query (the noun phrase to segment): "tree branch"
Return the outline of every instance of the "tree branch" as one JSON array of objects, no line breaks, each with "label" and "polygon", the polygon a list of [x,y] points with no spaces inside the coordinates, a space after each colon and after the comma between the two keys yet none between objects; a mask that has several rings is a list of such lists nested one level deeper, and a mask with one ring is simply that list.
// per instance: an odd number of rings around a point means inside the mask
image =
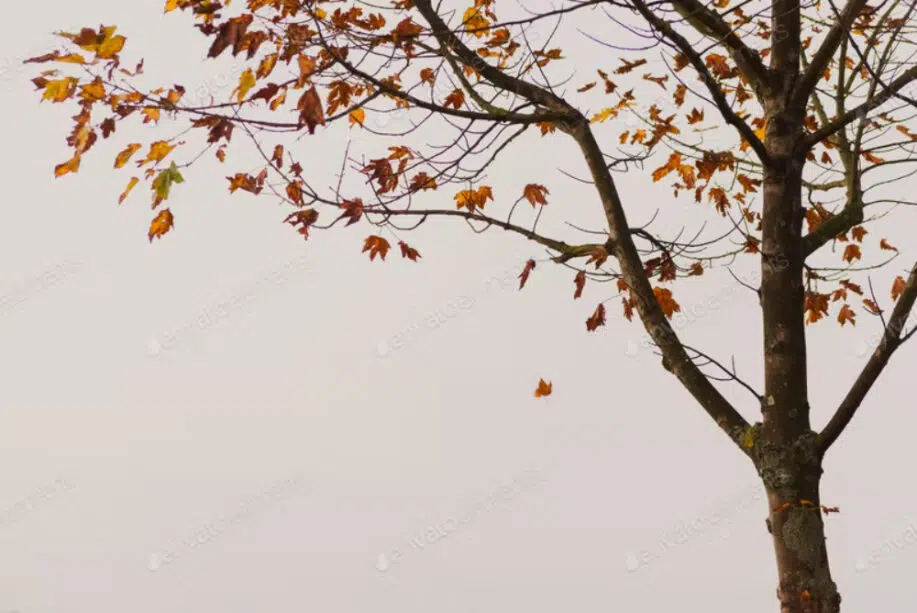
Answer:
[{"label": "tree branch", "polygon": [[854,21],[860,12],[866,5],[866,0],[848,0],[847,4],[838,17],[838,19],[829,31],[813,58],[811,63],[796,86],[793,96],[793,100],[796,105],[804,105],[808,99],[841,43],[847,35]]},{"label": "tree branch", "polygon": [[917,264],[916,262],[906,282],[905,289],[899,297],[884,332],[882,339],[831,419],[819,435],[819,449],[822,456],[833,443],[834,443],[850,422],[866,396],[886,366],[895,350],[909,338],[910,334],[902,337],[905,324],[917,298]]},{"label": "tree branch", "polygon": [[734,112],[724,93],[709,71],[700,55],[685,38],[676,32],[669,23],[655,15],[648,7],[643,0],[631,0],[635,7],[648,22],[664,36],[674,43],[681,53],[687,57],[694,68],[702,78],[713,98],[718,110],[726,122],[735,127],[740,134],[755,152],[761,161],[765,162],[769,157],[763,144],[754,133],[751,127]]},{"label": "tree branch", "polygon": [[635,300],[637,309],[645,328],[662,353],[664,366],[677,377],[708,414],[746,455],[750,452],[742,446],[743,436],[750,426],[747,422],[713,385],[690,358],[666,317],[656,297],[639,254],[631,236],[624,209],[612,177],[605,163],[603,155],[585,116],[580,114],[579,119],[569,132],[581,148],[600,197],[608,223],[611,240],[614,247],[612,255],[618,260],[623,278],[630,289]]},{"label": "tree branch", "polygon": [[770,85],[770,74],[768,69],[762,62],[757,51],[748,47],[719,14],[711,10],[697,0],[672,0],[672,4],[676,5],[680,13],[684,11],[691,14],[692,20],[696,20],[704,29],[699,28],[689,20],[688,23],[700,33],[708,36],[714,35],[727,50],[735,63],[761,100],[763,93]]}]

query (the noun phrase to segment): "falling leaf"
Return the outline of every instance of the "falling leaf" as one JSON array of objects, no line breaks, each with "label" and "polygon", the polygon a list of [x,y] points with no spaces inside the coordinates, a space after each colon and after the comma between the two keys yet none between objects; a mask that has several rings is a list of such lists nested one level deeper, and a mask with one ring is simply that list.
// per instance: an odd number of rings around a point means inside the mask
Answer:
[{"label": "falling leaf", "polygon": [[76,153],[71,159],[66,162],[57,165],[54,170],[55,177],[59,177],[69,173],[76,173],[79,168],[82,154]]},{"label": "falling leaf", "polygon": [[886,239],[884,239],[884,238],[880,240],[880,249],[883,250],[888,250],[898,252],[899,250],[893,246],[888,243]]},{"label": "falling leaf", "polygon": [[534,396],[537,398],[544,397],[551,395],[552,391],[552,382],[546,382],[543,378],[539,380]]}]

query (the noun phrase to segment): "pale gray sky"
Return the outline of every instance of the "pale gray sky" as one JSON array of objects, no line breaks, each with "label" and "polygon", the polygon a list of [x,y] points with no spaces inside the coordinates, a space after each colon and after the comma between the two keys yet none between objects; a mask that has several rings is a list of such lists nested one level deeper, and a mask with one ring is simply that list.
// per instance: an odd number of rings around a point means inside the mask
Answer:
[{"label": "pale gray sky", "polygon": [[[0,243],[0,365],[5,373],[0,404],[0,613],[249,613],[256,610],[402,613],[704,610],[774,612],[775,567],[757,475],[642,342],[638,327],[623,320],[612,302],[607,328],[588,335],[583,323],[608,288],[588,284],[583,300],[573,301],[572,273],[557,266],[539,266],[522,293],[515,289],[523,260],[544,252],[502,232],[474,235],[462,224],[431,223],[405,238],[424,256],[416,265],[393,252],[384,264],[359,253],[367,227],[315,233],[307,244],[282,220],[287,212],[270,199],[228,194],[223,176],[258,163],[239,131],[225,167],[207,159],[185,173],[186,182],[172,190],[176,229],[151,246],[145,237],[151,214],[143,184],[120,208],[116,201],[131,171],[110,169],[115,153],[133,138],[172,137],[174,128],[125,127],[89,153],[79,174],[54,180],[52,167],[70,156],[64,141],[76,110],[39,103],[28,78],[39,70],[18,62],[49,49],[52,29],[116,24],[127,37],[126,65],[144,56],[150,82],[208,87],[223,98],[235,87],[232,59],[202,62],[207,44],[183,14],[162,15],[161,0],[10,3],[7,33],[0,41],[4,196]],[[907,610],[917,604],[910,579],[917,555],[917,498],[912,483],[914,418],[906,391],[917,348],[905,345],[827,461],[823,499],[842,510],[827,519],[831,564],[847,610]],[[741,373],[760,385],[760,319],[756,301],[721,270],[677,287],[682,308],[696,315],[678,329],[687,340],[724,359],[735,353]],[[565,179],[558,169],[585,174],[573,145],[559,136],[517,150],[491,174],[498,206],[507,206],[535,178],[553,192],[544,227],[563,232],[563,220],[596,226],[601,220],[598,201],[588,188]],[[863,348],[879,325],[863,315],[855,330],[831,324],[810,329],[812,420],[821,428],[864,361]],[[633,225],[647,221],[659,205],[696,229],[703,214],[689,198],[673,202],[669,186],[649,184],[648,171],[617,176]],[[295,143],[310,176],[338,171],[348,132],[369,158],[387,145],[339,127]],[[877,277],[879,289],[916,257],[914,215],[906,212],[884,225],[903,258]],[[608,52],[573,34],[566,49],[589,59]],[[749,394],[725,387],[749,421],[757,418]],[[554,395],[537,401],[531,395],[540,376],[553,381]],[[714,295],[721,308],[701,310]]]}]

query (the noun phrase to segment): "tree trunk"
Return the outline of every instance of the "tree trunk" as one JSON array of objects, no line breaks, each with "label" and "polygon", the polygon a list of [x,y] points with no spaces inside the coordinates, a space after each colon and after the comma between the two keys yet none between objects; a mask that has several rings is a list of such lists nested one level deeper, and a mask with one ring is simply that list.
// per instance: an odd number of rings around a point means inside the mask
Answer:
[{"label": "tree trunk", "polygon": [[830,572],[819,497],[819,484],[822,471],[814,435],[807,435],[788,445],[782,446],[763,442],[757,446],[756,463],[765,484],[769,506],[768,529],[772,534],[776,556],[778,575],[777,597],[780,603],[780,613],[839,613],[841,599]]},{"label": "tree trunk", "polygon": [[[805,152],[802,147],[804,108],[790,107],[795,76],[788,69],[784,80],[765,104],[766,123],[764,144],[768,155],[764,167],[761,257],[762,267],[761,300],[764,338],[765,392],[762,403],[762,422],[752,444],[752,458],[766,488],[769,504],[768,528],[773,536],[778,572],[777,594],[781,613],[840,613],[840,596],[830,574],[818,490],[823,466],[816,433],[811,430],[807,389],[807,358],[806,353],[802,229],[804,210],[802,203],[802,180]],[[798,66],[798,48],[788,40],[782,54],[782,63],[788,67]],[[784,18],[798,20],[787,7]]]}]

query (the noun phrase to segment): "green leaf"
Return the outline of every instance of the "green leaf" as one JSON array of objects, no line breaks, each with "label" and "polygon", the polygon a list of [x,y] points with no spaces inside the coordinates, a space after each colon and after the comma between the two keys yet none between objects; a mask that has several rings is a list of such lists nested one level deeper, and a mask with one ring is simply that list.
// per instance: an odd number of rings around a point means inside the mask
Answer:
[{"label": "green leaf", "polygon": [[161,171],[159,175],[153,180],[152,187],[155,193],[154,206],[159,203],[168,198],[171,187],[173,183],[177,184],[182,183],[184,179],[173,160],[170,167]]}]

